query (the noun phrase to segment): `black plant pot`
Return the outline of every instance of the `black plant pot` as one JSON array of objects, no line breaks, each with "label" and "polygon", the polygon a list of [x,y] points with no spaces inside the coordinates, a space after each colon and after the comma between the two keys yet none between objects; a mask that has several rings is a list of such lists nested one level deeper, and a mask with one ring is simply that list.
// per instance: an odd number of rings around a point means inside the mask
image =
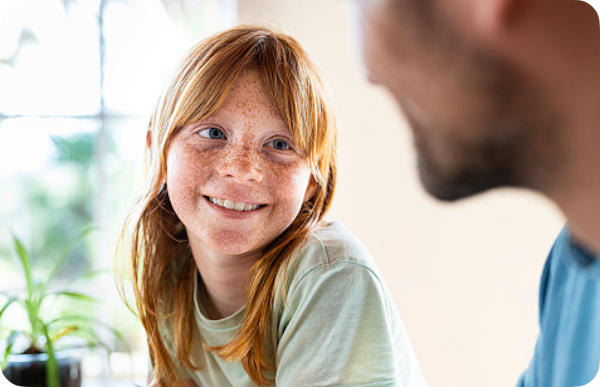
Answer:
[{"label": "black plant pot", "polygon": [[[48,358],[47,354],[43,353],[41,354],[27,354],[9,355],[6,368],[2,371],[7,380],[18,386],[35,387],[47,387],[46,380],[46,362]],[[82,383],[81,370],[81,358],[75,351],[60,351],[55,354],[59,370],[60,387],[81,387]]]}]

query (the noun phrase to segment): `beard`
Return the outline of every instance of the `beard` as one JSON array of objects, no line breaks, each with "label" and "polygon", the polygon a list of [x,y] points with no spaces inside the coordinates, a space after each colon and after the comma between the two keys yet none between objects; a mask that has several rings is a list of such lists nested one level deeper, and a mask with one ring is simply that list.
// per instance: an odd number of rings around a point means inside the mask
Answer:
[{"label": "beard", "polygon": [[417,164],[420,181],[427,192],[437,199],[444,201],[454,201],[472,196],[494,188],[509,186],[518,186],[518,162],[514,156],[521,143],[506,144],[484,143],[467,143],[452,139],[442,144],[445,149],[439,151],[425,143],[415,141],[417,152]]},{"label": "beard", "polygon": [[458,26],[442,12],[435,12],[423,2],[424,6],[418,9],[408,2],[402,2],[408,9],[392,9],[393,19],[404,23],[394,23],[388,20],[387,27],[379,32],[379,39],[372,39],[382,44],[367,45],[373,49],[366,54],[368,67],[377,82],[387,87],[400,106],[412,130],[418,157],[417,161],[420,179],[426,191],[436,198],[445,201],[454,201],[498,187],[524,187],[546,192],[551,189],[553,175],[565,160],[565,154],[560,152],[562,146],[559,128],[564,125],[562,110],[545,90],[535,74],[528,72],[491,47],[464,35],[465,31]]},{"label": "beard", "polygon": [[464,113],[460,122],[438,119],[424,119],[405,110],[405,114],[411,127],[417,154],[417,164],[421,183],[428,193],[441,201],[454,201],[472,196],[499,187],[531,188],[540,191],[547,191],[552,175],[561,159],[558,151],[559,145],[556,128],[560,121],[556,112],[537,87],[504,63],[486,56],[472,53],[471,61],[478,74],[468,73],[464,75],[467,79],[461,82],[472,106],[462,105]]}]

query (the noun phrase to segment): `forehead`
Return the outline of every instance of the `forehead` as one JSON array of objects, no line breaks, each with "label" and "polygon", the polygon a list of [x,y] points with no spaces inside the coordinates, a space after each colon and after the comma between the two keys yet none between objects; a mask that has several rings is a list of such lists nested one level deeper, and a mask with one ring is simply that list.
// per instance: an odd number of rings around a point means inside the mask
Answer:
[{"label": "forehead", "polygon": [[272,100],[265,86],[260,73],[256,70],[246,70],[241,73],[232,86],[228,95],[223,102],[215,111],[211,116],[221,119],[233,120],[260,121],[266,121],[286,129],[287,128],[281,115]]},{"label": "forehead", "polygon": [[256,70],[246,70],[241,72],[233,84],[227,97],[222,105],[231,104],[232,102],[263,105],[274,105],[267,93],[267,90],[261,78],[260,73]]}]

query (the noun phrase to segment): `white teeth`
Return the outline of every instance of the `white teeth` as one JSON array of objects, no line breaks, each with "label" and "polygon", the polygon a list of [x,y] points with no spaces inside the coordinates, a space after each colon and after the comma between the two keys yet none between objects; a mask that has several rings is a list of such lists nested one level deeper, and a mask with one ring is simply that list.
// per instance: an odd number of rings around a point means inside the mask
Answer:
[{"label": "white teeth", "polygon": [[250,211],[259,208],[259,205],[254,205],[249,203],[239,202],[234,202],[230,200],[217,198],[208,197],[212,203],[230,210],[239,211],[239,212],[244,211]]}]

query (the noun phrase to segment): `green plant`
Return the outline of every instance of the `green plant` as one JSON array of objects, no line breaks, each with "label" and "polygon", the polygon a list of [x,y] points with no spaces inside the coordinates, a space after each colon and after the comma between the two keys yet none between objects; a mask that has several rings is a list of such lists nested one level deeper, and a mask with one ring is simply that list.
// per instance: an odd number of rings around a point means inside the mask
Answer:
[{"label": "green plant", "polygon": [[17,258],[22,270],[24,281],[24,289],[0,292],[7,300],[0,308],[0,327],[7,312],[20,309],[26,313],[29,321],[29,329],[9,329],[8,337],[6,341],[6,348],[2,362],[2,370],[6,366],[9,356],[13,351],[13,347],[17,338],[23,337],[27,340],[29,347],[21,353],[33,354],[38,353],[47,353],[48,357],[46,368],[46,386],[51,387],[60,387],[58,369],[55,353],[57,340],[66,336],[74,336],[86,339],[89,347],[100,346],[110,351],[110,346],[101,339],[100,330],[107,330],[129,351],[127,344],[120,332],[92,316],[82,314],[62,313],[57,317],[48,313],[60,298],[90,302],[97,302],[94,297],[71,290],[76,281],[82,279],[89,279],[103,271],[93,271],[84,276],[70,282],[59,290],[51,286],[70,255],[73,249],[90,230],[86,230],[69,242],[57,259],[47,275],[41,281],[35,280],[34,270],[30,253],[18,237],[12,237]]}]

